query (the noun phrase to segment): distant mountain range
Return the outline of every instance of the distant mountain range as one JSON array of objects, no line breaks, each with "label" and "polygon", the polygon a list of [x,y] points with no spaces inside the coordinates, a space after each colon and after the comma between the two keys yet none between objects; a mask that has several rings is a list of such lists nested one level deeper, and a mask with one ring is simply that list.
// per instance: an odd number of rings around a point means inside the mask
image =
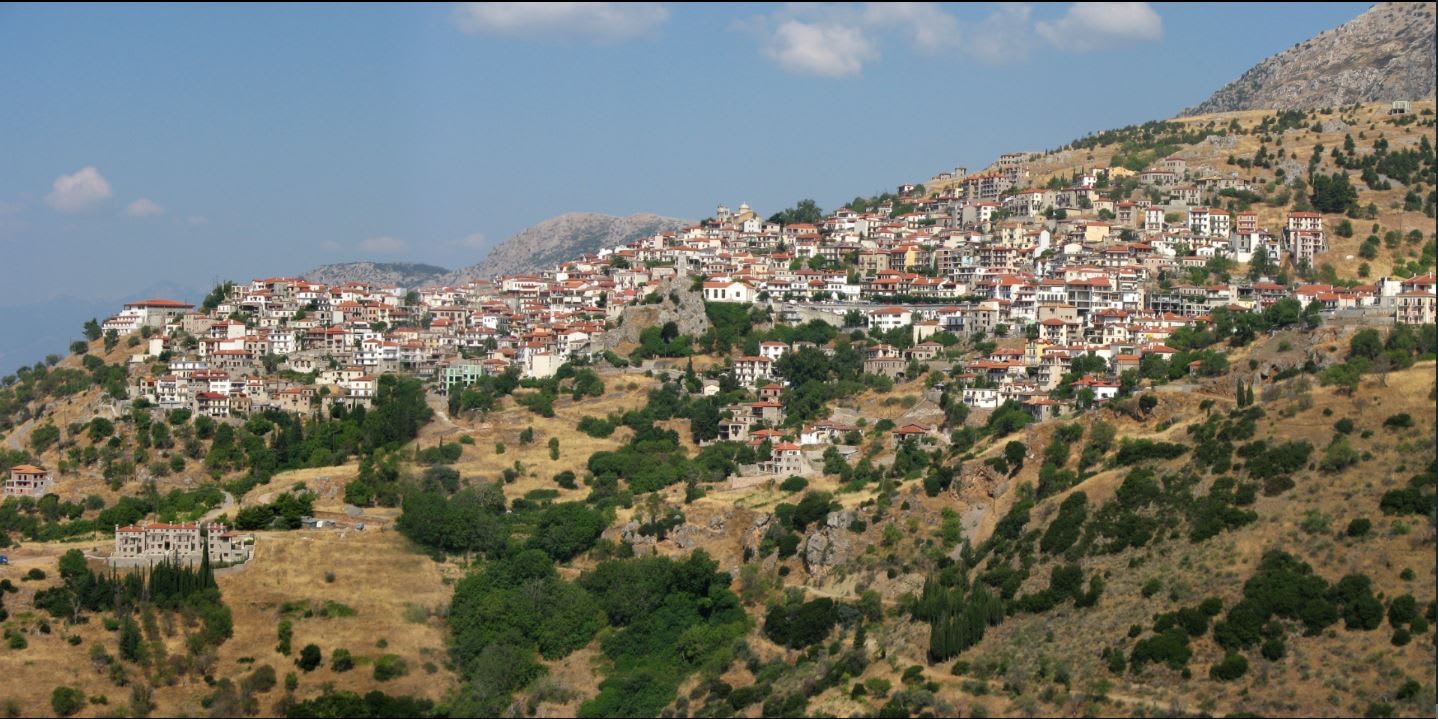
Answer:
[{"label": "distant mountain range", "polygon": [[1429,2],[1384,2],[1375,5],[1354,19],[1264,60],[1197,106],[1184,110],[1182,116],[1255,109],[1291,110],[1341,106],[1356,103],[1429,98],[1435,94],[1435,5]]},{"label": "distant mountain range", "polygon": [[678,229],[691,225],[692,221],[645,213],[623,217],[594,213],[568,213],[544,221],[519,232],[493,248],[482,262],[454,271],[431,265],[408,263],[355,262],[323,265],[303,274],[304,279],[332,284],[354,281],[383,285],[398,285],[410,288],[431,285],[455,285],[471,280],[536,271],[608,247],[623,245],[658,232]]}]

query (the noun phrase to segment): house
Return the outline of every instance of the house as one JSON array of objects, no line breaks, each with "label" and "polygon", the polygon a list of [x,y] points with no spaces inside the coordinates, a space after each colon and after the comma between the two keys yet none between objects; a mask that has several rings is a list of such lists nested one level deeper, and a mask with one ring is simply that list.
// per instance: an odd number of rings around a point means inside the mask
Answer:
[{"label": "house", "polygon": [[40,498],[54,490],[55,482],[49,471],[29,464],[21,464],[10,469],[9,477],[5,480],[3,490],[3,497],[25,497]]},{"label": "house", "polygon": [[782,395],[784,389],[783,386],[776,383],[770,383],[760,388],[758,393],[762,401],[767,401],[778,402]]},{"label": "house", "polygon": [[861,430],[858,426],[835,422],[823,421],[805,428],[800,432],[800,445],[813,445],[827,443],[833,444],[841,442],[847,433]]},{"label": "house", "polygon": [[760,355],[768,358],[772,361],[778,361],[789,348],[786,343],[775,341],[765,341],[760,343],[759,348]]},{"label": "house", "polygon": [[744,282],[738,281],[704,281],[703,286],[704,301],[719,302],[750,303],[754,301],[757,294],[752,286]]},{"label": "house", "polygon": [[1422,278],[1413,278],[1413,280],[1426,280],[1426,284],[1409,281],[1404,283],[1406,289],[1394,298],[1395,312],[1395,321],[1399,324],[1418,325],[1435,323],[1435,301],[1438,301],[1434,291],[1433,274]]},{"label": "house", "polygon": [[804,457],[800,445],[791,443],[778,443],[773,446],[770,460],[760,463],[760,471],[767,474],[784,475],[807,475],[812,471],[808,462]]},{"label": "house", "polygon": [[1084,388],[1092,390],[1095,401],[1105,401],[1116,397],[1120,388],[1120,382],[1097,378],[1086,374],[1082,379],[1075,381],[1071,384],[1076,392]]},{"label": "house", "polygon": [[734,377],[739,384],[746,386],[752,386],[757,381],[771,377],[772,360],[764,356],[741,356],[736,359],[733,367]]},{"label": "house", "polygon": [[898,350],[891,345],[884,343],[865,349],[864,373],[882,375],[894,379],[902,377],[907,367],[907,361],[902,358]]},{"label": "house", "polygon": [[910,423],[894,429],[891,433],[891,440],[896,446],[902,443],[909,442],[920,441],[926,438],[932,438],[934,432],[933,428],[925,425],[915,424]]},{"label": "house", "polygon": [[872,310],[869,314],[869,328],[878,331],[887,331],[901,327],[908,326],[912,321],[912,312],[905,308],[895,307]]},{"label": "house", "polygon": [[944,350],[944,346],[936,342],[928,341],[913,346],[904,352],[906,357],[911,360],[921,362],[926,362],[935,359],[941,355]]}]

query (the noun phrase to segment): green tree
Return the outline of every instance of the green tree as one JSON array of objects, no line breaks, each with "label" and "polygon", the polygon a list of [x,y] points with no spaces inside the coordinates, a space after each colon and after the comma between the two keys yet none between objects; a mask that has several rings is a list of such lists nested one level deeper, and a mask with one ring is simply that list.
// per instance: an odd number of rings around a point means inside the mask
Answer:
[{"label": "green tree", "polygon": [[322,655],[321,651],[317,645],[312,643],[304,646],[301,651],[296,663],[301,670],[307,673],[319,667],[322,662]]},{"label": "green tree", "polygon": [[815,201],[811,199],[802,199],[795,206],[777,213],[770,217],[769,221],[786,225],[802,223],[816,224],[823,220],[823,213]]}]

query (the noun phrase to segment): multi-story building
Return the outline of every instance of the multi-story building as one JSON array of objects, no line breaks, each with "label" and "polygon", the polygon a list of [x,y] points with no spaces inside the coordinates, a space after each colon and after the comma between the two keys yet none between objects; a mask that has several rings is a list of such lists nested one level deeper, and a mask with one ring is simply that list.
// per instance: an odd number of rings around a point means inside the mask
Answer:
[{"label": "multi-story building", "polygon": [[1314,256],[1327,250],[1322,214],[1312,212],[1289,212],[1283,235],[1283,248],[1295,263],[1306,263],[1311,265]]},{"label": "multi-story building", "polygon": [[56,484],[50,472],[44,469],[28,464],[21,464],[10,469],[9,477],[5,480],[3,490],[3,497],[26,497],[39,498],[53,491]]},{"label": "multi-story building", "polygon": [[110,558],[112,563],[140,560],[156,561],[175,560],[182,562],[199,562],[208,546],[210,562],[232,564],[246,562],[252,555],[252,538],[238,535],[230,531],[222,524],[208,526],[195,523],[168,524],[163,522],[115,528],[114,550]]}]

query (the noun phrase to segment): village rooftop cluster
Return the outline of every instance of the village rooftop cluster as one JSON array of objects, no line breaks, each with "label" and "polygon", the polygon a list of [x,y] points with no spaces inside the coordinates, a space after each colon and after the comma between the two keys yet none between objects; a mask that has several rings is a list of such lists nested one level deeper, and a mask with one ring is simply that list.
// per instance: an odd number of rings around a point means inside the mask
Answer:
[{"label": "village rooftop cluster", "polygon": [[[687,229],[659,233],[623,247],[607,248],[534,274],[473,281],[458,287],[374,287],[358,283],[330,286],[293,278],[267,278],[234,285],[203,307],[161,299],[132,302],[102,325],[122,335],[141,332],[149,347],[136,361],[165,360],[168,372],[139,378],[132,393],[162,408],[186,408],[217,418],[269,408],[310,413],[331,404],[364,405],[373,397],[379,374],[404,371],[432,381],[441,392],[514,367],[524,377],[547,378],[568,360],[601,355],[625,307],[654,300],[660,284],[694,280],[708,302],[769,303],[784,321],[812,320],[884,330],[911,326],[914,344],[902,352],[881,342],[867,349],[866,370],[899,378],[910,360],[933,360],[944,348],[927,340],[936,333],[1028,336],[1027,348],[1001,350],[970,363],[968,376],[982,380],[962,397],[976,408],[991,408],[1014,397],[1040,408],[1072,356],[1089,352],[1108,360],[1109,372],[1085,379],[1101,400],[1117,389],[1116,378],[1150,354],[1173,355],[1164,339],[1181,326],[1207,323],[1214,307],[1236,312],[1260,311],[1286,296],[1325,310],[1377,312],[1402,324],[1434,322],[1434,277],[1380,278],[1370,285],[1279,284],[1265,277],[1216,285],[1184,283],[1188,271],[1221,256],[1245,263],[1264,252],[1269,266],[1306,264],[1328,248],[1322,215],[1292,211],[1276,233],[1258,225],[1255,212],[1229,213],[1203,204],[1218,189],[1246,186],[1241,179],[1195,170],[1173,156],[1138,174],[1117,166],[1079,172],[1065,189],[1028,188],[1027,153],[1004,154],[989,172],[966,175],[962,168],[933,177],[934,192],[912,183],[865,212],[842,207],[814,223],[765,221],[749,207],[718,208],[715,216]],[[770,342],[760,355],[734,357],[731,370],[746,387],[770,378],[772,365],[787,348]],[[1166,193],[1168,202],[1111,201],[1100,188],[1134,174],[1141,186]]]}]

